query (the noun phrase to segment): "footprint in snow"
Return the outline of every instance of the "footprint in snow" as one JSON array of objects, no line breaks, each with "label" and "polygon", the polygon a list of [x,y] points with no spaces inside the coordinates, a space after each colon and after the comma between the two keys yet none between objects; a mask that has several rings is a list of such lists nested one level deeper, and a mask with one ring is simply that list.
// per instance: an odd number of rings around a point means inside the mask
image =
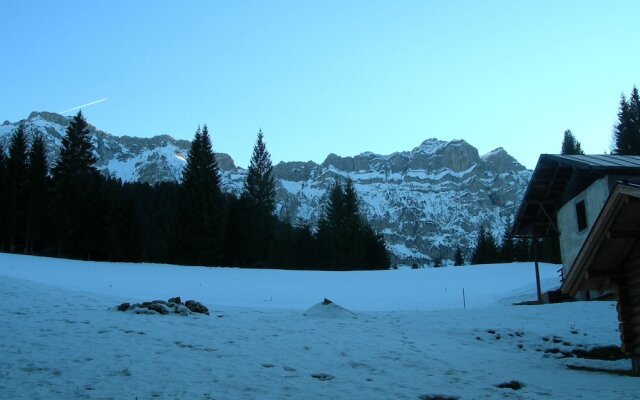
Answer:
[{"label": "footprint in snow", "polygon": [[494,385],[495,387],[503,389],[507,389],[518,390],[522,389],[525,385],[525,384],[516,380],[511,380],[513,381],[498,384]]},{"label": "footprint in snow", "polygon": [[321,381],[324,381],[333,380],[335,377],[329,374],[323,373],[314,373],[316,374],[311,374],[311,378],[312,377]]}]

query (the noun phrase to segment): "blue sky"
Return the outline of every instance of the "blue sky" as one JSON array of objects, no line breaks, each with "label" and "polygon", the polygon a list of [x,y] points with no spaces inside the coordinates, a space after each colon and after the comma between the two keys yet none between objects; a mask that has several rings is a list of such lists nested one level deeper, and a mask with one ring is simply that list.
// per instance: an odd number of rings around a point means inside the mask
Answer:
[{"label": "blue sky", "polygon": [[0,120],[17,121],[33,111],[60,111],[100,99],[108,100],[82,109],[90,123],[115,135],[149,136],[167,134],[191,140],[197,125],[208,124],[215,151],[229,153],[241,167],[247,165],[258,130],[262,127],[273,161],[322,161],[331,152],[344,156],[370,151],[383,154],[412,149],[427,138],[466,139],[482,154],[501,146],[529,168],[534,167],[540,153],[559,153],[563,131],[570,128],[589,154],[608,151],[620,94],[640,84],[640,25],[636,20],[640,10],[639,1],[225,1],[22,1],[2,3],[1,7]]}]

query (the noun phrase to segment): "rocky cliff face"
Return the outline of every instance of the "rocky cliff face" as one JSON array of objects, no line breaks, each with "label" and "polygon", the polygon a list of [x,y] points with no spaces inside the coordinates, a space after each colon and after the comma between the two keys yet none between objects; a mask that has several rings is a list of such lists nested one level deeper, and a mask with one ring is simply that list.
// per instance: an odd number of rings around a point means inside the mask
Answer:
[{"label": "rocky cliff face", "polygon": [[[432,263],[437,257],[449,261],[458,245],[470,256],[470,248],[474,245],[477,228],[483,223],[499,238],[509,218],[514,214],[532,173],[500,148],[480,157],[476,148],[462,140],[447,142],[429,138],[413,150],[384,155],[365,153],[351,157],[341,157],[331,153],[321,165],[311,162],[281,162],[274,167],[277,191],[277,217],[295,224],[314,224],[322,214],[328,186],[337,179],[352,179],[359,194],[363,213],[375,230],[383,234],[396,263]],[[105,175],[128,181],[140,181],[150,183],[179,180],[190,143],[164,135],[146,139],[126,136],[117,137],[91,127],[92,140],[98,160],[97,168]],[[40,132],[44,134],[52,163],[56,158],[69,119],[56,114],[41,112],[31,114],[24,122],[28,132]],[[246,174],[244,169],[236,167],[230,156],[223,153],[216,153],[222,173],[223,191],[240,194]],[[18,124],[6,121],[0,128],[0,143],[8,142],[9,135]]]},{"label": "rocky cliff face", "polygon": [[[180,179],[187,154],[190,147],[190,142],[186,140],[177,140],[168,135],[161,135],[150,138],[142,138],[127,136],[118,137],[97,129],[93,125],[88,125],[97,158],[97,168],[102,174],[127,181],[138,181],[152,184],[163,181],[176,181]],[[23,122],[29,135],[38,132],[43,133],[48,150],[49,160],[52,165],[57,158],[62,140],[69,122],[68,118],[58,114],[45,112],[32,112],[27,119],[13,123],[6,121],[0,126],[0,144],[7,144],[11,133],[19,123]],[[237,168],[229,155],[221,153],[216,156],[221,169],[229,171]]]},{"label": "rocky cliff face", "polygon": [[366,153],[353,157],[340,157],[332,154],[320,165],[297,163],[281,163],[273,169],[278,181],[278,211],[280,218],[301,224],[316,221],[321,214],[328,186],[336,179],[352,178],[359,195],[364,213],[375,230],[383,233],[391,251],[400,263],[430,263],[437,258],[452,259],[457,244],[467,251],[474,245],[477,229],[482,224],[490,228],[498,238],[519,203],[531,174],[501,148],[480,157],[476,148],[462,140],[447,142],[429,139],[411,151],[395,153],[387,156]]}]

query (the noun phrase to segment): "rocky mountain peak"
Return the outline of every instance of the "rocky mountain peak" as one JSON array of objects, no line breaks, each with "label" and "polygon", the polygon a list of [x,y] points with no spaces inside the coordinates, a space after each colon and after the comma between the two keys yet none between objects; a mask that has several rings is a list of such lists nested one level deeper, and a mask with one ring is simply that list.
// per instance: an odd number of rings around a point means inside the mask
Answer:
[{"label": "rocky mountain peak", "polygon": [[335,154],[330,153],[322,164],[324,168],[333,167],[339,170],[347,172],[351,172],[370,169],[371,165],[370,164],[371,160],[374,156],[370,153],[357,155],[352,157],[341,157]]},{"label": "rocky mountain peak", "polygon": [[60,114],[43,111],[39,112],[33,111],[35,112],[31,112],[26,121],[33,121],[37,119],[41,119],[47,122],[51,122],[52,123],[66,126],[69,122],[68,118]]},{"label": "rocky mountain peak", "polygon": [[418,147],[413,150],[409,167],[412,169],[422,169],[437,170],[448,169],[457,172],[465,171],[475,165],[480,160],[477,149],[463,140],[446,141],[442,141],[435,139],[430,139],[425,141]]},{"label": "rocky mountain peak", "polygon": [[273,167],[273,174],[276,179],[280,179],[288,181],[304,181],[310,179],[314,171],[319,166],[311,160],[307,162],[280,162]]},{"label": "rocky mountain peak", "polygon": [[487,166],[493,170],[497,172],[502,173],[512,171],[522,171],[527,169],[501,147],[499,147],[482,156],[482,159]]},{"label": "rocky mountain peak", "polygon": [[421,143],[420,145],[412,150],[413,154],[414,153],[435,154],[450,142],[443,141],[435,138],[429,138]]},{"label": "rocky mountain peak", "polygon": [[[456,246],[460,246],[469,258],[478,227],[483,224],[499,238],[507,221],[513,214],[523,194],[531,174],[501,147],[480,157],[476,148],[463,140],[444,141],[433,138],[426,140],[412,150],[383,155],[367,152],[345,158],[331,153],[321,165],[313,162],[281,162],[274,166],[273,172],[276,179],[276,215],[296,225],[315,225],[322,214],[328,188],[335,180],[352,179],[360,198],[363,215],[377,232],[383,234],[395,263],[430,263],[439,258],[452,260]],[[100,173],[127,181],[151,182],[180,181],[190,145],[189,141],[175,139],[168,135],[161,135],[150,138],[127,136],[118,137],[89,126]],[[40,132],[44,135],[50,162],[56,161],[62,139],[70,119],[54,113],[34,112],[24,121],[28,133]],[[241,194],[247,170],[237,167],[229,155],[216,152],[223,190],[237,195]],[[0,144],[5,144],[19,122],[0,125]]]}]

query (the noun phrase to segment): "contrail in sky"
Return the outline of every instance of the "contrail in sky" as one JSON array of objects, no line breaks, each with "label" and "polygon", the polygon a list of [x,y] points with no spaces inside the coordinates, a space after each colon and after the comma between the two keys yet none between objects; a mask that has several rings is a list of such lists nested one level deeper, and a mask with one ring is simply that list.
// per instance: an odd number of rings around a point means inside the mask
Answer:
[{"label": "contrail in sky", "polygon": [[74,110],[86,107],[100,103],[108,100],[107,98],[103,98],[98,100],[97,100],[78,106],[59,112],[59,114],[63,114]]}]

